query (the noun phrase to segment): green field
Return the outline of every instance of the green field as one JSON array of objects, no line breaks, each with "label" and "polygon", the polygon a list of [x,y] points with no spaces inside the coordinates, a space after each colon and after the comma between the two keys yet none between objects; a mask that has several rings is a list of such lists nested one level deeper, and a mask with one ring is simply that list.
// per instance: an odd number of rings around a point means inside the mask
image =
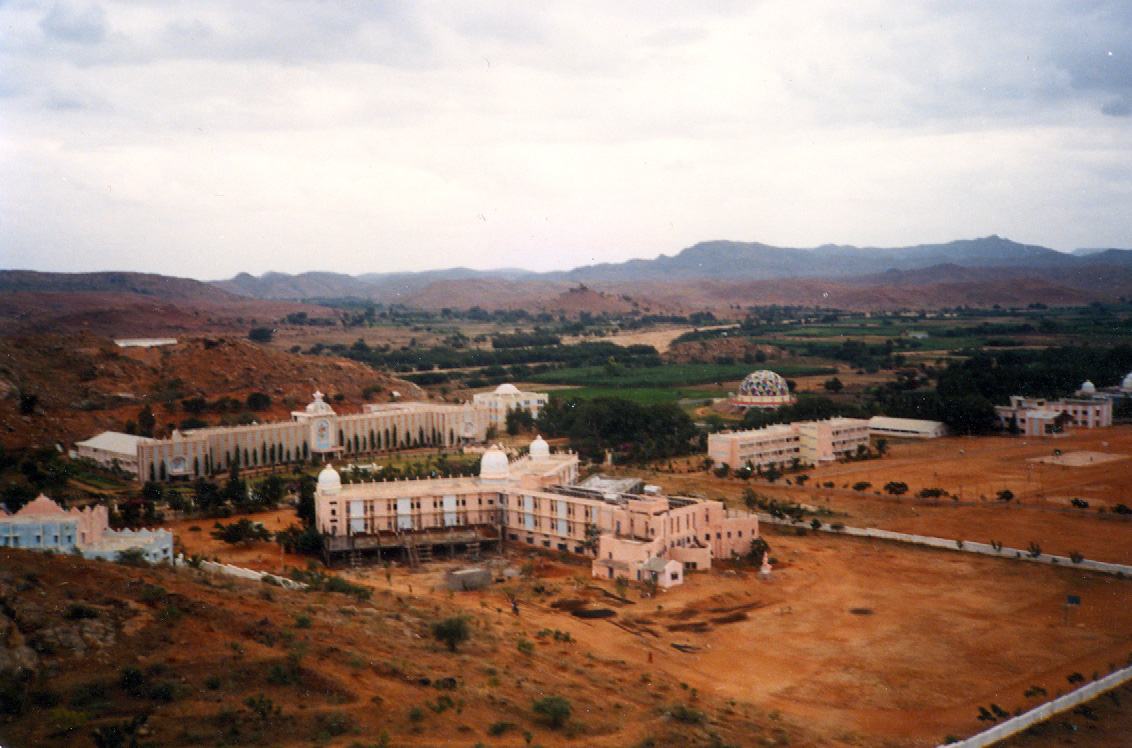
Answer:
[{"label": "green field", "polygon": [[739,380],[756,369],[767,368],[785,377],[833,374],[835,370],[827,367],[809,366],[789,366],[775,365],[763,367],[758,364],[673,364],[661,366],[636,368],[599,366],[574,367],[554,370],[528,377],[530,381],[545,384],[577,385],[586,387],[622,390],[638,388],[674,388],[684,386]]}]

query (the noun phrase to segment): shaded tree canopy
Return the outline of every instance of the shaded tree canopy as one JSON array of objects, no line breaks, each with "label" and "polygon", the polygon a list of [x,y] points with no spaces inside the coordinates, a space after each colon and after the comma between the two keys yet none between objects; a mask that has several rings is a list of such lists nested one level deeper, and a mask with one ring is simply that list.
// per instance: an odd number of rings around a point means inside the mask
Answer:
[{"label": "shaded tree canopy", "polygon": [[583,456],[598,459],[608,450],[614,451],[620,460],[627,462],[642,462],[659,458],[684,455],[695,451],[700,433],[689,416],[674,404],[643,405],[620,398],[598,398],[591,400],[572,398],[564,400],[552,394],[548,403],[540,412],[538,427],[546,435],[570,438],[570,447]]}]

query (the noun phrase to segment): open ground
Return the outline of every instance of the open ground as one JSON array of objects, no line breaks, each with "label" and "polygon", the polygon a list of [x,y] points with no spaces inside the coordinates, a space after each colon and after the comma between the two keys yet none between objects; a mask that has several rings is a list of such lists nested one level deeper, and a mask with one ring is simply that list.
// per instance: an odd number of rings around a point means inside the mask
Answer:
[{"label": "open ground", "polygon": [[[1132,657],[1132,580],[1094,574],[1070,566],[1052,567],[838,536],[763,528],[777,566],[768,579],[749,567],[721,564],[709,574],[689,574],[686,584],[648,600],[631,590],[628,603],[609,600],[614,585],[589,579],[589,563],[541,559],[521,583],[448,597],[439,564],[418,572],[399,568],[354,571],[353,580],[420,601],[448,600],[472,613],[485,610],[509,617],[506,593],[519,594],[523,630],[565,630],[608,669],[607,677],[637,684],[680,684],[680,690],[759,708],[789,724],[809,728],[835,745],[936,745],[948,736],[967,736],[989,726],[978,720],[979,708],[993,704],[1011,713],[1037,705],[1036,686],[1052,697],[1071,688],[1070,677],[1106,674]],[[883,459],[839,464],[811,471],[811,482],[833,481],[836,489],[812,489],[686,473],[648,475],[673,493],[698,493],[736,501],[746,487],[826,509],[849,524],[1024,547],[1036,541],[1047,554],[1076,552],[1100,560],[1132,564],[1132,524],[1095,506],[1118,504],[1132,461],[1095,462],[1029,479],[1024,465],[1058,447],[1064,454],[1089,451],[1132,452],[1132,430],[1120,428],[1051,441],[1008,439],[959,439],[893,444]],[[302,563],[268,544],[232,549],[184,525],[175,529],[187,550],[266,570]],[[954,492],[965,481],[963,499],[931,502],[847,488],[858,482],[908,481],[911,491],[938,486]],[[616,611],[613,618],[581,621],[552,603],[581,598]],[[1109,733],[1089,733],[1095,745],[1126,728],[1128,717],[1118,710]],[[1073,509],[1063,498],[1072,494],[1098,502],[1087,510]],[[1083,604],[1066,618],[1066,595],[1080,596]],[[264,520],[271,529],[290,520],[285,512]],[[993,498],[1004,487],[1018,496],[1008,504]],[[523,551],[512,550],[511,563],[525,563]]]}]

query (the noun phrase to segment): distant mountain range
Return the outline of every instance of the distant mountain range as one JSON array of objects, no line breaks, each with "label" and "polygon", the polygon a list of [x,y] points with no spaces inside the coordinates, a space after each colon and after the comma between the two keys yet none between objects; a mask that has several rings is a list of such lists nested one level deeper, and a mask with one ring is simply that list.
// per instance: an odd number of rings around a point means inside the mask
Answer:
[{"label": "distant mountain range", "polygon": [[[212,284],[233,293],[263,299],[365,298],[386,303],[412,296],[435,284],[450,285],[452,281],[505,281],[508,285],[541,282],[593,283],[615,286],[646,282],[717,281],[734,282],[813,278],[847,280],[858,277],[870,284],[884,282],[885,278],[932,269],[933,282],[945,281],[947,269],[1008,269],[1011,273],[1025,271],[1055,280],[1058,272],[1091,271],[1104,267],[1132,270],[1132,249],[1082,249],[1069,254],[1041,246],[1020,244],[994,235],[986,238],[898,248],[880,248],[828,245],[810,249],[777,247],[759,243],[716,241],[699,243],[672,256],[582,266],[568,271],[537,273],[514,269],[483,271],[461,268],[415,273],[368,274],[354,276],[330,273],[242,275]],[[986,274],[957,272],[965,280],[974,280]]]}]

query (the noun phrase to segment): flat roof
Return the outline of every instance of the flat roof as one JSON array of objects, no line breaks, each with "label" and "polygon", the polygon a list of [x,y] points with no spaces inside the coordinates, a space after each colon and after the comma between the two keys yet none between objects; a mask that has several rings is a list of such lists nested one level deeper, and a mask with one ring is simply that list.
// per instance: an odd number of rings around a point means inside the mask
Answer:
[{"label": "flat roof", "polygon": [[905,430],[921,430],[925,431],[937,429],[943,425],[941,422],[926,420],[902,418],[882,416],[873,416],[868,421],[870,428],[889,428]]}]

